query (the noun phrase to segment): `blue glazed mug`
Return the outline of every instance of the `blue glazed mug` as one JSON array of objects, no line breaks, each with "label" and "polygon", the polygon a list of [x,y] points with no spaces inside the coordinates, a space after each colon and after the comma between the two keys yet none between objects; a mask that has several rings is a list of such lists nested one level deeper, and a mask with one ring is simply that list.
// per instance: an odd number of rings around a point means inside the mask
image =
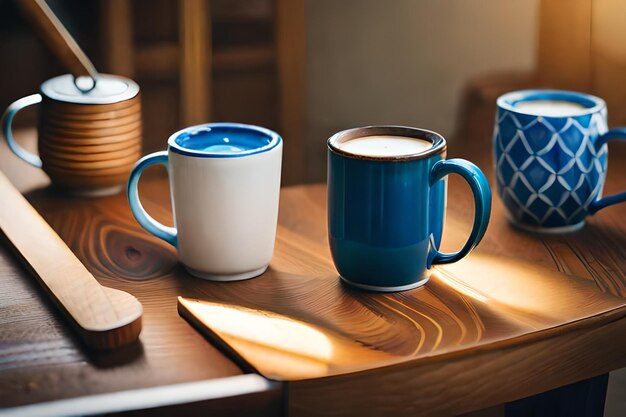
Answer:
[{"label": "blue glazed mug", "polygon": [[518,227],[532,231],[559,233],[577,230],[584,225],[585,218],[603,208],[626,200],[626,192],[601,199],[607,168],[607,140],[626,138],[626,128],[609,130],[607,126],[607,107],[603,100],[594,96],[577,92],[553,90],[526,90],[508,93],[498,98],[496,120],[494,132],[494,156],[498,192],[505,205],[510,221]]},{"label": "blue glazed mug", "polygon": [[[474,164],[462,159],[445,160],[446,142],[442,136],[432,131],[400,126],[371,126],[342,131],[328,139],[328,222],[330,247],[334,263],[343,281],[361,289],[386,292],[407,290],[423,285],[428,279],[425,273],[433,264],[452,263],[464,258],[482,239],[489,221],[491,205],[491,192],[485,176]],[[474,224],[469,239],[460,251],[451,254],[439,252],[444,220],[446,201],[446,176],[453,173],[461,175],[469,184],[474,196],[475,208]],[[395,153],[393,145],[388,146],[384,155],[367,155],[350,149],[356,140],[376,137],[417,139],[425,143],[424,149],[416,153]]]}]

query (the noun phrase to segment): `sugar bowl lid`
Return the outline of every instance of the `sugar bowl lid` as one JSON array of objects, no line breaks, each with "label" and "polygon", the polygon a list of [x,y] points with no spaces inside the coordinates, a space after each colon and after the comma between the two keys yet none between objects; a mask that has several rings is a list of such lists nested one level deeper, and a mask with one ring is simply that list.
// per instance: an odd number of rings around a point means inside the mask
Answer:
[{"label": "sugar bowl lid", "polygon": [[81,77],[75,78],[70,74],[61,75],[50,79],[46,81],[41,85],[40,90],[43,95],[51,99],[63,102],[82,104],[111,104],[131,99],[137,95],[139,91],[139,86],[133,80],[123,77],[107,74],[100,73],[95,80],[89,77]]}]

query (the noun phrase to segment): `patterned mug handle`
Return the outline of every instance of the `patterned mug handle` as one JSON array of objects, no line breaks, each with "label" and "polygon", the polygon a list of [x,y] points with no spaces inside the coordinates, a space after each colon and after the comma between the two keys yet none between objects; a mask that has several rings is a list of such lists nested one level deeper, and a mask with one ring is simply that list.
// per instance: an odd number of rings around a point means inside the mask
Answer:
[{"label": "patterned mug handle", "polygon": [[[626,191],[613,195],[591,202],[588,208],[589,213],[593,214],[602,209],[608,206],[626,201]],[[626,140],[626,127],[612,129],[598,138],[595,144],[596,151],[599,151],[609,140]]]}]

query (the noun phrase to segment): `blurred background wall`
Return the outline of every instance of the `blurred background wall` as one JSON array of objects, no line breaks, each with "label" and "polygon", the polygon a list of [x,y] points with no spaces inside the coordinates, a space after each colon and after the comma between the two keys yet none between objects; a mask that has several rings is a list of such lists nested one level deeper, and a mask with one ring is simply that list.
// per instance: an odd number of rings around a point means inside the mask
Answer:
[{"label": "blurred background wall", "polygon": [[325,139],[332,133],[345,128],[371,124],[398,124],[416,126],[437,131],[453,141],[464,89],[474,77],[503,72],[530,72],[535,68],[538,0],[480,0],[476,1],[454,0],[399,0],[389,1],[367,0],[318,0],[306,2],[307,44],[307,155],[316,161],[310,164],[309,178],[324,179],[320,171],[325,155]]}]

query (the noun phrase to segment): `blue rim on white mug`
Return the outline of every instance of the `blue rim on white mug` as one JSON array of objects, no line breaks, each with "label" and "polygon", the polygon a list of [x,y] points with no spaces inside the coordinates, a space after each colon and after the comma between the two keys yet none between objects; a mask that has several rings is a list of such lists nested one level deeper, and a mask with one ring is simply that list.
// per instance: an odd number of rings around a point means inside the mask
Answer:
[{"label": "blue rim on white mug", "polygon": [[[607,167],[608,151],[606,144],[609,140],[626,138],[626,128],[608,129],[606,103],[600,98],[585,93],[557,90],[524,90],[507,93],[497,99],[496,125],[494,131],[494,160],[498,193],[506,206],[508,219],[515,225],[525,230],[553,233],[560,233],[578,230],[584,225],[585,217],[607,206],[626,200],[626,192],[601,199]],[[538,100],[557,100],[580,104],[584,108],[567,115],[540,115],[517,107],[517,103]]]},{"label": "blue rim on white mug", "polygon": [[[146,211],[139,200],[138,187],[139,179],[144,169],[155,164],[160,164],[168,168],[169,166],[168,151],[189,157],[204,158],[237,158],[248,157],[272,150],[282,142],[282,138],[274,131],[259,126],[238,123],[222,122],[196,125],[175,132],[168,138],[168,150],[146,155],[137,162],[130,173],[127,188],[127,194],[132,214],[140,225],[150,233],[178,248],[177,228],[164,225],[155,220]],[[227,134],[230,130],[238,135],[230,138],[219,135],[209,137],[204,134],[219,130]],[[210,146],[233,146],[246,149],[229,151],[222,148],[218,151],[211,151]],[[241,137],[247,131],[249,136]],[[200,142],[202,136],[206,142]],[[206,140],[211,140],[207,144]]]},{"label": "blue rim on white mug", "polygon": [[[281,138],[277,133],[262,127],[247,124],[222,122],[196,125],[177,131],[168,138],[168,148],[172,151],[182,155],[206,158],[234,158],[252,155],[268,151],[274,148],[281,142]],[[196,137],[219,130],[223,132],[218,136],[205,137],[204,149],[197,149],[202,143],[195,143]],[[237,137],[232,138],[222,137],[222,134],[228,134],[229,131],[236,131]],[[222,147],[218,150],[210,150],[214,146]],[[249,137],[242,136],[246,131],[250,133]],[[205,139],[211,139],[211,143],[207,144]],[[239,150],[226,148],[239,148]]]}]

